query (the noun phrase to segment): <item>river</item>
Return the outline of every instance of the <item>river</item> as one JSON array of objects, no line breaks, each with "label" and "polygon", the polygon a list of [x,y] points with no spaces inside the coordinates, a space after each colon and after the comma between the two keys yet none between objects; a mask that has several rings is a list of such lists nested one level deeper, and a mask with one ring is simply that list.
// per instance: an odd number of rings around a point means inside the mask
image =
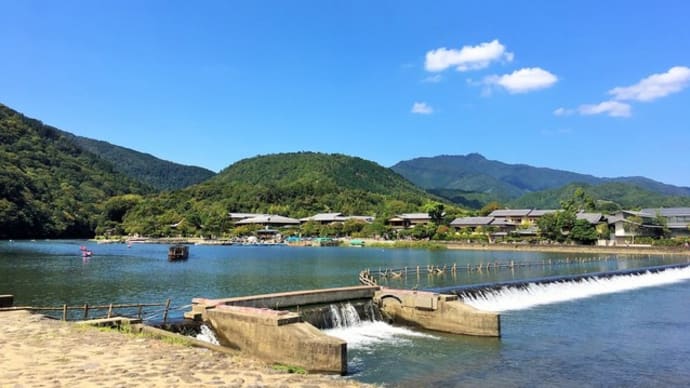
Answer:
[{"label": "river", "polygon": [[[685,386],[690,385],[690,302],[690,268],[618,279],[616,284],[600,281],[563,284],[548,290],[530,290],[518,295],[507,293],[495,296],[482,307],[501,311],[502,337],[498,339],[447,335],[391,326],[381,322],[365,322],[360,326],[333,330],[331,334],[348,339],[349,378],[391,386]],[[412,288],[430,288],[625,269],[688,261],[687,257],[587,255],[545,253],[361,248],[295,248],[280,246],[191,246],[188,261],[171,263],[167,261],[167,246],[151,244],[98,244],[82,241],[0,241],[0,294],[15,294],[15,305],[45,306],[122,303],[161,303],[170,297],[179,316],[194,297],[214,298],[293,290],[356,285],[358,271],[368,268],[375,273],[386,268],[421,267],[421,274],[388,281],[390,286]],[[536,266],[490,271],[461,271],[435,276],[426,275],[425,266],[462,265],[495,262],[560,262],[567,259],[577,264]],[[93,257],[83,259],[78,248],[82,245],[93,251]]]}]

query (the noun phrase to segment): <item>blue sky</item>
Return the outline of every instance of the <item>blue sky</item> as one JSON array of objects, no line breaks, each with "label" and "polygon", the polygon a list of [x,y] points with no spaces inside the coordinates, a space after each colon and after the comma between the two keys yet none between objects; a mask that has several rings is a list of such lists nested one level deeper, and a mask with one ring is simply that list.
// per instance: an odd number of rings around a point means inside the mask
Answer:
[{"label": "blue sky", "polygon": [[688,154],[690,139],[690,1],[451,1],[447,2],[385,1],[176,1],[0,1],[3,15],[0,32],[0,102],[63,130],[153,154],[164,159],[219,170],[240,159],[261,154],[307,150],[358,156],[388,166],[414,157],[477,152],[492,160],[563,169],[600,176],[640,175],[678,185],[690,186]]}]

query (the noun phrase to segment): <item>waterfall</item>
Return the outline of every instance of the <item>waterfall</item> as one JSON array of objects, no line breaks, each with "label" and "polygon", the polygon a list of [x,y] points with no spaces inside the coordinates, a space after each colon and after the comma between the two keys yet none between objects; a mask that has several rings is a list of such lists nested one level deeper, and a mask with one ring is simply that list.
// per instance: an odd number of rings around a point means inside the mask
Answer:
[{"label": "waterfall", "polygon": [[331,318],[331,328],[337,328],[350,327],[355,326],[361,323],[361,320],[359,314],[356,309],[352,304],[348,302],[348,303],[337,305],[332,304],[329,306]]},{"label": "waterfall", "polygon": [[526,309],[540,305],[562,302],[601,295],[669,284],[690,280],[690,267],[681,267],[655,271],[651,270],[619,274],[605,274],[579,277],[560,281],[544,282],[534,281],[496,287],[489,287],[466,291],[458,290],[458,295],[463,299],[465,303],[484,311],[500,312]]},{"label": "waterfall", "polygon": [[204,341],[215,345],[219,345],[219,342],[215,334],[211,328],[210,328],[205,324],[204,324],[200,326],[200,331],[195,337],[196,339]]},{"label": "waterfall", "polygon": [[436,339],[437,337],[423,333],[417,332],[404,327],[393,326],[383,321],[381,311],[370,301],[364,304],[358,304],[356,308],[351,302],[340,304],[331,304],[329,308],[330,324],[323,330],[327,334],[345,340],[348,344],[348,349],[369,348],[381,343],[395,344],[399,346],[409,345],[411,337],[423,337]]}]

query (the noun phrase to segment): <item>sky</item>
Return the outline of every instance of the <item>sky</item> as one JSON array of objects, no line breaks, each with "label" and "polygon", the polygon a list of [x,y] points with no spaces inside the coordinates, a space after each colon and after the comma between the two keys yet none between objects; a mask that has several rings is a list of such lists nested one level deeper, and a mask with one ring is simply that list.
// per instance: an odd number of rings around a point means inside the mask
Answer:
[{"label": "sky", "polygon": [[606,177],[642,176],[677,185],[690,186],[690,1],[672,1],[344,1],[62,1],[0,0],[0,103],[63,130],[145,152],[167,160],[218,171],[239,160],[263,154],[300,151],[340,153],[372,160],[386,167],[417,157],[479,153],[492,160],[560,169]]}]

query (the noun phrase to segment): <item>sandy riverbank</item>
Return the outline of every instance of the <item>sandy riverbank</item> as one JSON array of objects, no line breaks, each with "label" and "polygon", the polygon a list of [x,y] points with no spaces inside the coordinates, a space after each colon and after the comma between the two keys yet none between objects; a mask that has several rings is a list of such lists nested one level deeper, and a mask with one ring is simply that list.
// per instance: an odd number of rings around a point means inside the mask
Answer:
[{"label": "sandy riverbank", "polygon": [[361,387],[366,385],[338,376],[308,375],[291,374],[273,370],[269,365],[242,355],[227,355],[200,348],[171,344],[151,338],[133,336],[112,331],[106,332],[93,328],[49,319],[24,311],[0,312],[0,387],[136,387],[207,387]]}]

